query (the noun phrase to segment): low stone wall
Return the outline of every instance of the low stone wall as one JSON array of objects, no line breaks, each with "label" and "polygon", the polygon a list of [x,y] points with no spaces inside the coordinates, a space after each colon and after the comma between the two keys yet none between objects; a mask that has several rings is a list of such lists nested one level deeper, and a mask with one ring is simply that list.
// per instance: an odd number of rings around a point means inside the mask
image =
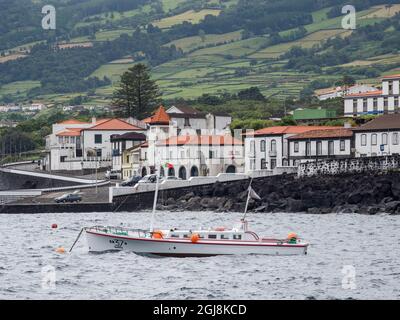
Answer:
[{"label": "low stone wall", "polygon": [[396,170],[400,168],[400,156],[383,156],[381,157],[350,158],[348,158],[308,162],[300,164],[298,170],[298,176],[302,177],[318,175],[334,175],[350,173],[375,172],[383,172],[392,170]]}]

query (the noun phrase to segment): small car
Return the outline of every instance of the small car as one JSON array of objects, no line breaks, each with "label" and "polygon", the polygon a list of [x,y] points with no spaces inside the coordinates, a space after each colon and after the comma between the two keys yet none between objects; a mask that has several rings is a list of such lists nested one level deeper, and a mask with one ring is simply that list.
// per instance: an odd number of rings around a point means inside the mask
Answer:
[{"label": "small car", "polygon": [[156,179],[157,179],[155,174],[150,174],[152,175],[147,175],[142,178],[138,183],[156,183]]},{"label": "small car", "polygon": [[82,197],[79,194],[73,193],[69,194],[65,194],[61,196],[54,199],[55,202],[58,203],[67,203],[67,202],[71,203],[78,202],[82,201]]},{"label": "small car", "polygon": [[116,179],[116,180],[120,179],[121,175],[121,173],[117,170],[107,170],[105,174],[105,177],[108,179],[113,180],[111,179]]},{"label": "small car", "polygon": [[139,176],[134,176],[121,183],[121,186],[125,187],[129,187],[134,186],[143,178]]}]

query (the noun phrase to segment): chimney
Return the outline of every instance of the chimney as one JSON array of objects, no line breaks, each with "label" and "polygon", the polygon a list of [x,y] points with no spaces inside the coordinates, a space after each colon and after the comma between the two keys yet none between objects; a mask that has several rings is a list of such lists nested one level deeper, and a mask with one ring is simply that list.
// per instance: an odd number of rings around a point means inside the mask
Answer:
[{"label": "chimney", "polygon": [[97,121],[96,117],[92,117],[92,124],[95,125]]},{"label": "chimney", "polygon": [[348,129],[352,128],[352,124],[351,123],[347,121],[347,122],[344,123],[344,128]]}]

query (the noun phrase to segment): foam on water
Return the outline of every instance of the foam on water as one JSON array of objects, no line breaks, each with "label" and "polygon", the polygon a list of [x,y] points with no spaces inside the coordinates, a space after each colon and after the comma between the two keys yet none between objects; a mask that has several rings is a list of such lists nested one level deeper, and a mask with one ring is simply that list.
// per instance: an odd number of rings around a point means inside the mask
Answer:
[{"label": "foam on water", "polygon": [[[184,259],[168,258],[156,259],[125,252],[101,254],[88,254],[85,239],[81,239],[72,254],[56,254],[55,249],[61,245],[68,250],[82,226],[101,225],[122,225],[138,228],[147,228],[150,220],[149,213],[95,213],[83,214],[0,215],[0,233],[1,237],[0,256],[0,299],[7,299],[310,299],[400,299],[400,241],[398,233],[400,222],[400,216],[365,216],[352,214],[336,215],[278,214],[249,214],[250,227],[260,235],[284,237],[292,230],[311,243],[308,256],[283,257],[267,256],[223,256],[208,258],[188,258]],[[159,212],[157,216],[157,228],[167,228],[171,227],[188,228],[219,226],[231,226],[240,219],[241,213],[179,213]],[[42,289],[42,268],[49,265],[55,268],[57,282],[55,289]],[[356,289],[342,289],[343,266],[354,266],[356,273],[355,282]],[[58,223],[59,229],[51,229],[51,223]]]}]

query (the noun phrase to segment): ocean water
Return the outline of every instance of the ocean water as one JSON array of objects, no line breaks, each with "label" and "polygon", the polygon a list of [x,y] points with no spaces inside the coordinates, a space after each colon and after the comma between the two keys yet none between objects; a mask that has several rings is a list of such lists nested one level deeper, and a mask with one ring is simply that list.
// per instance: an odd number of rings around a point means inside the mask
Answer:
[{"label": "ocean water", "polygon": [[[207,258],[149,258],[126,252],[99,254],[88,254],[84,236],[80,240],[72,253],[59,254],[54,250],[61,245],[68,251],[82,226],[103,225],[121,225],[147,229],[150,221],[150,213],[131,213],[55,214],[25,215],[0,215],[0,299],[400,299],[400,216],[379,215],[367,216],[352,214],[309,215],[305,214],[250,214],[248,218],[251,229],[264,236],[284,237],[290,232],[297,232],[299,236],[311,243],[308,255],[287,257],[271,256],[223,256]],[[157,227],[164,228],[176,227],[187,228],[218,226],[230,226],[240,220],[241,213],[181,213],[159,212],[156,217]],[[59,229],[51,229],[52,223],[58,223]]]}]

